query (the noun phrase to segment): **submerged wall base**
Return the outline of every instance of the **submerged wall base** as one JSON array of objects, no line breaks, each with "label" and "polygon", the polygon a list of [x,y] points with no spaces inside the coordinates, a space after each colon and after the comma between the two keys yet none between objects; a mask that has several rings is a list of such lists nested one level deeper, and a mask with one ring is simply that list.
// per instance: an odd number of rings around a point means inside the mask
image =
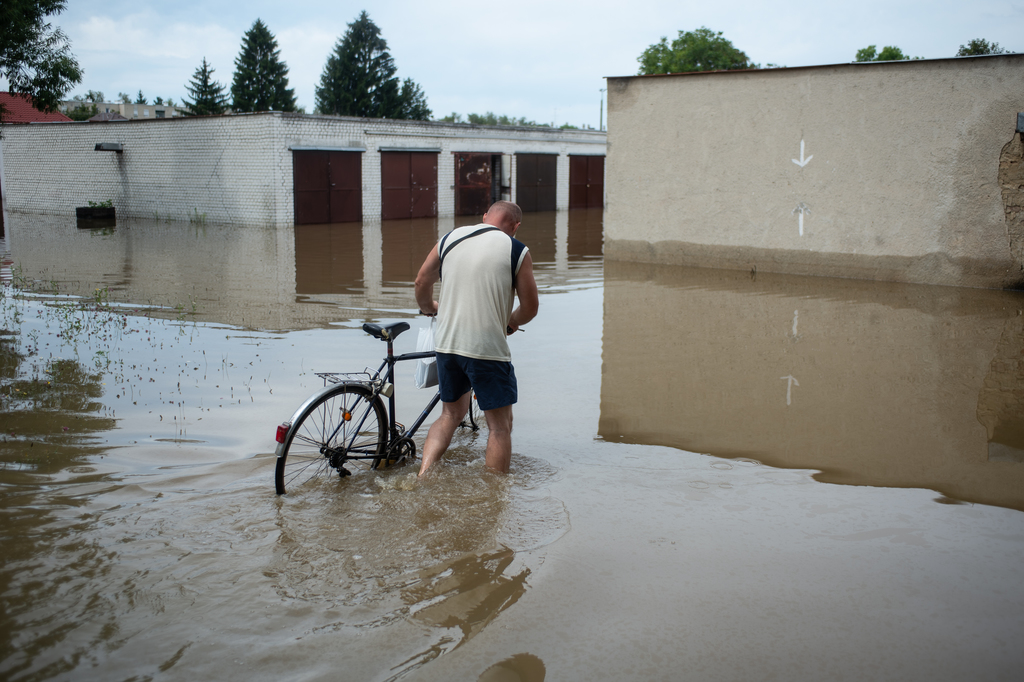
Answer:
[{"label": "submerged wall base", "polygon": [[605,242],[605,258],[609,260],[663,264],[708,268],[774,273],[983,288],[1019,288],[1020,273],[1016,262],[951,257],[940,252],[919,256],[885,256],[835,253],[818,253],[794,250],[700,244],[677,241],[648,242],[639,240],[620,240],[610,239]]}]

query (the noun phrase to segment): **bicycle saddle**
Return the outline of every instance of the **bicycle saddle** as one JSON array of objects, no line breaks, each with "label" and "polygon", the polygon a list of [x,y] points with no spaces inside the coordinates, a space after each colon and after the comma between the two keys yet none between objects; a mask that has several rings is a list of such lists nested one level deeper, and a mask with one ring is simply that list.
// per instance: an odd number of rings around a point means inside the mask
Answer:
[{"label": "bicycle saddle", "polygon": [[386,341],[392,341],[403,332],[410,329],[409,323],[405,322],[400,322],[385,326],[367,323],[362,326],[363,330],[378,339]]}]

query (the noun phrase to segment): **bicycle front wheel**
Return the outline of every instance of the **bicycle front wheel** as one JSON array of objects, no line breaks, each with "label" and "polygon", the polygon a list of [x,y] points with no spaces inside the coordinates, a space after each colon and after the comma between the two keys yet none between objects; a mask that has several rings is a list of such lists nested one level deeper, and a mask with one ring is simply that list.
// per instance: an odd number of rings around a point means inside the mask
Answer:
[{"label": "bicycle front wheel", "polygon": [[329,481],[333,473],[343,477],[350,473],[343,465],[355,458],[373,462],[383,454],[387,441],[387,422],[386,411],[381,400],[362,384],[337,384],[307,406],[296,419],[277,461],[275,480],[277,494],[283,494],[288,490]]}]

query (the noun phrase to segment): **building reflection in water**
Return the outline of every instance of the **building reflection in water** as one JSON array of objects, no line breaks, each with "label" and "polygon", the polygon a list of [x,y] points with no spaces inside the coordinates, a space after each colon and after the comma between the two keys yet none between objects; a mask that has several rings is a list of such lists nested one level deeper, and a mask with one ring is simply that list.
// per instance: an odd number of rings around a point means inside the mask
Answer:
[{"label": "building reflection in water", "polygon": [[832,483],[933,489],[952,499],[1024,509],[1024,298],[1020,293],[757,274],[611,262],[605,265],[605,305],[600,434],[606,440],[662,445],[724,457],[756,459],[772,466],[819,470],[816,479]]},{"label": "building reflection in water", "polygon": [[357,294],[364,290],[363,253],[363,233],[361,223],[345,223],[334,225],[310,225],[296,226],[294,230],[295,256],[295,291],[296,295],[317,294]]},{"label": "building reflection in water", "polygon": [[[479,223],[479,216],[269,228],[194,224],[138,219],[121,221],[112,231],[77,230],[74,219],[19,214],[12,217],[8,238],[10,259],[28,279],[57,284],[62,293],[91,297],[97,288],[107,287],[112,301],[164,308],[169,316],[179,315],[181,310],[194,311],[189,319],[276,330],[305,329],[415,315],[414,279],[426,254],[439,237],[459,225]],[[602,225],[600,209],[526,214],[518,237],[532,249],[539,286],[551,288],[582,279],[600,282]]]}]

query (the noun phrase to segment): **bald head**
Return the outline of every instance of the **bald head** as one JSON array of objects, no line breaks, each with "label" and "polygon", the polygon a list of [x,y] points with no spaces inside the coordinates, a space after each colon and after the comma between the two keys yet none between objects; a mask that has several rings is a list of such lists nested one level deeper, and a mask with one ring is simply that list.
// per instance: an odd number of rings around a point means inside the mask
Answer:
[{"label": "bald head", "polygon": [[498,227],[507,233],[513,234],[522,220],[522,212],[520,208],[517,204],[506,201],[496,201],[488,210],[484,217],[484,222]]}]

